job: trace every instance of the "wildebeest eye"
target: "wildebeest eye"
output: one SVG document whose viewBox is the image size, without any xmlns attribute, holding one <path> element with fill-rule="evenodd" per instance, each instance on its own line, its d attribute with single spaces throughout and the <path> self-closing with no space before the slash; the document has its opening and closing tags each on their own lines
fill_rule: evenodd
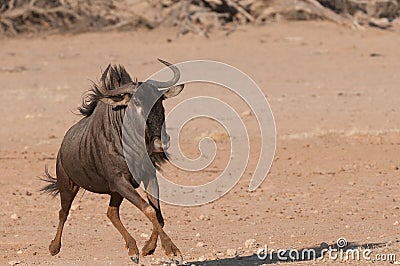
<svg viewBox="0 0 400 266">
<path fill-rule="evenodd" d="M 121 94 L 119 95 L 109 97 L 114 101 L 117 102 L 123 101 L 121 100 L 124 100 L 126 94 Z"/>
</svg>

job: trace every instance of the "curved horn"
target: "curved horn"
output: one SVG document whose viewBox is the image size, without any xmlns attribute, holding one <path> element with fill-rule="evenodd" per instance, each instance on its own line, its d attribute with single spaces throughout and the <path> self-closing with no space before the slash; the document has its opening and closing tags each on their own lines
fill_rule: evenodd
<svg viewBox="0 0 400 266">
<path fill-rule="evenodd" d="M 180 77 L 180 72 L 178 68 L 174 65 L 168 62 L 161 59 L 158 59 L 160 62 L 169 67 L 172 71 L 174 75 L 174 76 L 171 80 L 164 82 L 159 81 L 151 80 L 145 82 L 154 86 L 159 89 L 163 88 L 167 88 L 171 87 L 177 83 Z"/>
</svg>

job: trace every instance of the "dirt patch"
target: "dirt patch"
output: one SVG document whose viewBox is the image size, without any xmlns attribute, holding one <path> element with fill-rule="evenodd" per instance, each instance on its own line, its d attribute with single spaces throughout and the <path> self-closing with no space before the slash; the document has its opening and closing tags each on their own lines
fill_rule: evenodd
<svg viewBox="0 0 400 266">
<path fill-rule="evenodd" d="M 400 106 L 399 83 L 399 29 L 395 27 L 391 33 L 370 28 L 363 33 L 327 23 L 308 22 L 304 23 L 281 23 L 271 27 L 244 27 L 227 37 L 224 33 L 213 33 L 209 39 L 189 34 L 178 39 L 171 38 L 176 29 L 149 32 L 99 33 L 41 38 L 2 40 L 0 78 L 2 102 L 0 124 L 0 190 L 3 197 L 0 221 L 0 264 L 15 263 L 34 265 L 107 264 L 124 265 L 130 263 L 123 240 L 107 219 L 108 196 L 79 192 L 66 225 L 62 249 L 59 255 L 50 257 L 48 246 L 56 231 L 59 202 L 37 192 L 44 185 L 38 179 L 47 164 L 53 174 L 56 154 L 65 131 L 81 117 L 74 114 L 83 94 L 108 63 L 120 63 L 141 80 L 161 68 L 157 56 L 175 62 L 193 59 L 211 59 L 226 62 L 246 72 L 258 83 L 269 100 L 276 119 L 278 138 L 275 160 L 269 175 L 260 188 L 251 193 L 246 190 L 255 167 L 260 136 L 253 116 L 245 115 L 244 120 L 251 136 L 252 152 L 249 166 L 238 185 L 220 200 L 200 207 L 178 207 L 162 204 L 167 232 L 181 250 L 186 260 L 195 264 L 218 265 L 237 265 L 262 264 L 255 255 L 258 248 L 266 244 L 273 249 L 291 249 L 318 248 L 332 245 L 343 236 L 353 248 L 371 247 L 373 254 L 400 254 L 399 236 L 400 206 L 398 196 L 400 192 L 398 155 L 400 151 L 399 120 Z M 198 153 L 198 145 L 191 145 L 193 140 L 207 133 L 217 138 L 222 144 L 221 159 L 216 161 L 213 169 L 191 175 L 172 171 L 168 173 L 175 179 L 188 184 L 210 179 L 222 169 L 229 153 L 221 127 L 209 128 L 201 121 L 186 127 L 182 139 L 185 151 L 194 156 Z M 214 96 L 230 103 L 239 114 L 246 114 L 248 107 L 225 90 L 202 84 L 189 84 L 180 96 L 167 103 L 167 112 L 182 100 L 199 95 Z M 123 221 L 141 248 L 151 232 L 151 226 L 144 216 L 127 201 L 121 207 Z M 141 259 L 144 265 L 161 263 L 164 254 L 160 245 L 153 256 Z M 306 260 L 289 263 L 296 265 L 320 265 L 320 261 Z M 323 263 L 329 265 L 342 265 L 341 261 L 325 259 Z M 274 254 L 273 264 L 281 262 Z M 361 265 L 368 262 L 348 262 Z"/>
</svg>

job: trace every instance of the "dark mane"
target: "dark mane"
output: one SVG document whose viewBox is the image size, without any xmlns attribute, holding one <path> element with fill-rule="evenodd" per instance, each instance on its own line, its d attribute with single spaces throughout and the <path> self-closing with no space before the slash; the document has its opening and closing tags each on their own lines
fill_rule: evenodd
<svg viewBox="0 0 400 266">
<path fill-rule="evenodd" d="M 78 109 L 81 114 L 86 117 L 90 116 L 93 112 L 96 107 L 98 102 L 103 96 L 99 88 L 106 90 L 112 90 L 122 85 L 133 82 L 132 79 L 123 66 L 119 65 L 113 65 L 109 64 L 103 73 L 100 79 L 99 84 L 93 84 L 93 87 L 83 95 L 82 100 L 82 105 Z"/>
</svg>

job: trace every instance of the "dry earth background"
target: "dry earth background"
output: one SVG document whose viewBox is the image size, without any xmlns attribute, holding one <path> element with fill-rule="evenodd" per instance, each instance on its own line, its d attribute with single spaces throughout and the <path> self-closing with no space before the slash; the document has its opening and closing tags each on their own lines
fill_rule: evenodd
<svg viewBox="0 0 400 266">
<path fill-rule="evenodd" d="M 81 118 L 73 113 L 81 100 L 81 96 L 100 75 L 100 69 L 111 63 L 123 63 L 131 74 L 142 80 L 161 68 L 156 58 L 177 62 L 193 59 L 210 59 L 224 62 L 243 70 L 257 82 L 267 97 L 275 117 L 277 129 L 277 148 L 274 163 L 266 180 L 254 193 L 246 189 L 258 157 L 260 138 L 254 117 L 243 102 L 223 88 L 202 84 L 189 84 L 180 96 L 166 103 L 167 112 L 181 101 L 197 95 L 211 95 L 230 103 L 241 115 L 251 135 L 251 161 L 241 181 L 230 193 L 215 202 L 199 207 L 177 207 L 163 204 L 166 230 L 181 250 L 186 261 L 199 265 L 245 265 L 276 264 L 381 265 L 389 262 L 313 260 L 286 262 L 275 259 L 271 262 L 259 261 L 255 255 L 258 246 L 245 247 L 246 240 L 255 238 L 257 245 L 277 249 L 319 248 L 321 243 L 334 244 L 339 237 L 344 237 L 355 248 L 367 245 L 377 254 L 396 254 L 399 262 L 400 183 L 399 178 L 400 130 L 399 125 L 400 103 L 399 76 L 400 62 L 400 27 L 396 21 L 397 14 L 392 16 L 371 15 L 371 11 L 348 15 L 332 12 L 338 20 L 290 22 L 276 12 L 259 24 L 240 19 L 241 13 L 230 23 L 220 19 L 212 29 L 196 20 L 191 20 L 196 27 L 188 30 L 180 24 L 160 25 L 151 30 L 146 26 L 128 30 L 134 25 L 117 21 L 104 25 L 112 30 L 114 25 L 127 31 L 72 33 L 83 29 L 71 26 L 67 33 L 48 35 L 41 24 L 17 31 L 13 38 L 3 37 L 0 41 L 1 128 L 0 133 L 0 189 L 2 195 L 0 225 L 0 264 L 87 265 L 127 265 L 129 261 L 123 240 L 105 216 L 109 197 L 81 191 L 76 198 L 64 231 L 62 251 L 52 258 L 48 251 L 48 244 L 54 236 L 58 219 L 59 201 L 37 192 L 43 184 L 38 179 L 47 163 L 53 174 L 56 153 L 67 129 Z M 190 174 L 166 167 L 167 176 L 181 183 L 198 184 L 218 176 L 229 158 L 229 140 L 220 126 L 201 119 L 187 125 L 182 133 L 181 141 L 184 152 L 191 158 L 198 156 L 197 141 L 208 135 L 214 137 L 219 147 L 217 159 L 206 171 Z M 151 225 L 139 211 L 125 201 L 121 208 L 122 220 L 141 247 L 151 232 Z M 155 254 L 140 261 L 145 265 L 162 264 L 164 254 L 160 245 Z M 162 7 L 167 14 L 180 1 L 163 1 L 170 4 Z M 56 33 L 61 28 L 48 23 L 50 29 Z M 260 15 L 245 10 L 255 21 Z M 2 23 L 4 35 L 13 35 Z M 393 4 L 397 1 L 368 1 Z M 0 24 L 4 21 L 4 9 L 0 15 Z M 258 1 L 268 5 L 274 1 Z M 15 1 L 17 6 L 24 1 Z"/>
</svg>

